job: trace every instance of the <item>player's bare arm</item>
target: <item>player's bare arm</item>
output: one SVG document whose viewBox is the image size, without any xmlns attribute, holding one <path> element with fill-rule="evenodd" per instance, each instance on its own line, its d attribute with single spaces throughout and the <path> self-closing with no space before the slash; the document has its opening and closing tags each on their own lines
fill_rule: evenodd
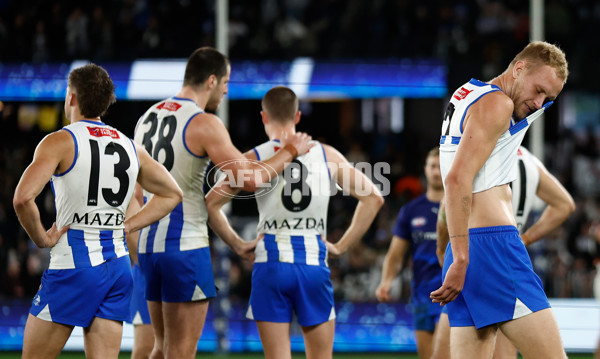
<svg viewBox="0 0 600 359">
<path fill-rule="evenodd" d="M 208 224 L 215 233 L 231 248 L 241 257 L 248 260 L 253 260 L 254 256 L 254 249 L 260 237 L 247 243 L 233 228 L 230 224 L 226 215 L 222 208 L 225 204 L 229 202 L 242 190 L 238 188 L 235 189 L 230 186 L 228 182 L 222 179 L 210 190 L 205 199 L 209 220 Z M 253 151 L 249 151 L 244 154 L 245 158 L 252 160 L 257 160 L 256 156 Z"/>
<path fill-rule="evenodd" d="M 41 248 L 54 246 L 62 235 L 68 230 L 68 226 L 58 229 L 55 222 L 47 232 L 41 222 L 39 210 L 34 199 L 39 195 L 54 174 L 65 172 L 73 162 L 75 158 L 74 140 L 67 131 L 62 130 L 53 133 L 45 137 L 36 148 L 32 162 L 24 172 L 16 189 L 13 200 L 13 204 L 19 220 L 24 229 L 37 246 Z"/>
<path fill-rule="evenodd" d="M 334 255 L 339 255 L 344 253 L 356 243 L 365 234 L 384 202 L 384 200 L 378 188 L 364 174 L 353 167 L 340 152 L 328 145 L 323 145 L 330 168 L 331 174 L 341 188 L 359 201 L 355 210 L 353 217 L 349 226 L 338 242 L 334 244 L 326 242 L 329 252 Z"/>
<path fill-rule="evenodd" d="M 508 97 L 499 91 L 488 94 L 472 105 L 468 111 L 463 124 L 463 134 L 453 162 L 445 181 L 446 195 L 446 213 L 448 224 L 449 234 L 454 260 L 448 270 L 442 287 L 431 293 L 432 301 L 444 304 L 455 299 L 463 288 L 467 268 L 469 261 L 468 229 L 473 197 L 472 188 L 474 177 L 483 166 L 493 150 L 498 139 L 509 127 L 514 105 Z"/>
<path fill-rule="evenodd" d="M 445 204 L 445 200 L 443 197 L 440 202 L 440 205 L 438 213 L 438 219 L 436 223 L 437 240 L 436 253 L 439 262 L 441 267 L 443 267 L 444 258 L 446 249 L 449 241 L 448 229 L 447 224 Z"/>
<path fill-rule="evenodd" d="M 376 290 L 376 296 L 379 302 L 386 302 L 390 300 L 389 292 L 393 279 L 399 274 L 403 267 L 406 254 L 410 248 L 410 242 L 397 236 L 393 236 L 390 245 L 383 262 L 382 269 L 382 275 L 381 280 Z"/>
<path fill-rule="evenodd" d="M 136 214 L 142 208 L 143 200 L 143 195 L 141 187 L 136 183 L 134 194 L 130 202 L 125 215 L 126 220 Z M 134 231 L 126 234 L 126 242 L 132 264 L 134 263 L 138 264 L 137 249 L 138 242 L 139 236 L 139 231 Z"/>
<path fill-rule="evenodd" d="M 163 165 L 152 159 L 145 149 L 137 144 L 135 145 L 140 163 L 140 168 L 137 181 L 143 189 L 153 194 L 153 197 L 135 214 L 124 221 L 126 234 L 133 232 L 149 225 L 159 220 L 172 211 L 183 199 L 183 193 L 171 175 Z"/>
<path fill-rule="evenodd" d="M 237 170 L 250 170 L 253 175 L 244 177 L 243 189 L 247 191 L 252 192 L 259 188 L 262 183 L 266 183 L 283 171 L 285 165 L 290 163 L 296 156 L 305 154 L 314 144 L 309 135 L 299 132 L 293 135 L 281 138 L 282 150 L 278 151 L 274 156 L 263 162 L 269 166 L 263 166 L 253 161 L 245 161 L 243 155 L 233 144 L 227 130 L 221 121 L 214 115 L 203 113 L 195 116 L 189 125 L 186 134 L 186 141 L 192 152 L 198 155 L 208 155 L 213 163 L 218 166 L 226 163 L 228 168 L 237 176 Z"/>
<path fill-rule="evenodd" d="M 562 185 L 545 167 L 541 162 L 535 159 L 538 164 L 540 179 L 536 194 L 539 198 L 543 200 L 547 205 L 539 219 L 521 236 L 526 245 L 534 242 L 540 239 L 562 224 L 575 209 L 575 202 L 569 193 Z"/>
</svg>

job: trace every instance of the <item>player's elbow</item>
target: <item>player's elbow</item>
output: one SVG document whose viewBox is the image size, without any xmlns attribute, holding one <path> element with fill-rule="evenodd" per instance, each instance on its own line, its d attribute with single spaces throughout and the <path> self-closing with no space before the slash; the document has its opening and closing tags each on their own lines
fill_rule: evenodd
<svg viewBox="0 0 600 359">
<path fill-rule="evenodd" d="M 27 203 L 33 199 L 31 198 L 30 198 L 17 191 L 14 195 L 13 198 L 13 207 L 17 213 L 26 207 Z"/>
<path fill-rule="evenodd" d="M 373 204 L 375 209 L 378 211 L 384 205 L 385 201 L 381 194 L 377 193 L 373 193 L 371 197 L 372 197 Z"/>
<path fill-rule="evenodd" d="M 456 174 L 456 172 L 450 172 L 447 176 L 444 182 L 445 186 L 446 192 L 451 193 L 457 190 L 461 185 L 464 182 L 460 176 L 460 175 Z"/>
<path fill-rule="evenodd" d="M 172 208 L 171 210 L 177 206 L 177 205 L 183 201 L 183 193 L 179 186 L 174 187 L 176 188 L 172 188 L 168 195 L 165 197 L 168 198 L 169 204 Z"/>
<path fill-rule="evenodd" d="M 575 211 L 576 207 L 575 203 L 572 197 L 571 196 L 567 196 L 567 197 L 561 204 L 560 208 L 562 213 L 564 213 L 565 217 L 567 217 L 573 213 Z"/>
<path fill-rule="evenodd" d="M 243 190 L 247 192 L 254 192 L 258 189 L 260 188 L 260 181 L 256 181 L 256 180 L 252 178 L 253 179 L 249 179 L 243 182 L 242 187 Z"/>
</svg>

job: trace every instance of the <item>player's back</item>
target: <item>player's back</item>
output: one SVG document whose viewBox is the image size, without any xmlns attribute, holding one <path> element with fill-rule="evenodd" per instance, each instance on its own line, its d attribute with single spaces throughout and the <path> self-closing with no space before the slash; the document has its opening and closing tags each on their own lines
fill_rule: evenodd
<svg viewBox="0 0 600 359">
<path fill-rule="evenodd" d="M 185 136 L 188 125 L 192 118 L 203 111 L 195 102 L 189 99 L 173 97 L 154 104 L 139 120 L 135 132 L 135 141 L 144 146 L 150 155 L 165 166 L 183 191 L 183 201 L 167 216 L 141 231 L 138 247 L 138 253 L 147 253 L 191 250 L 208 246 L 207 215 L 204 196 L 202 189 L 204 181 L 204 174 L 209 161 L 208 156 L 198 156 L 192 153 L 186 143 Z M 152 194 L 144 192 L 145 199 L 151 198 Z"/>
<path fill-rule="evenodd" d="M 72 135 L 75 146 L 75 158 L 68 171 L 53 176 L 51 184 L 54 192 L 57 215 L 57 228 L 69 225 L 69 229 L 52 249 L 49 269 L 66 269 L 96 266 L 110 259 L 121 257 L 127 254 L 124 235 L 124 226 L 125 212 L 132 197 L 139 170 L 139 163 L 133 142 L 119 131 L 101 122 L 83 120 L 67 126 L 63 129 Z"/>
<path fill-rule="evenodd" d="M 327 224 L 327 213 L 329 201 L 331 194 L 331 179 L 323 146 L 319 143 L 311 148 L 307 154 L 298 157 L 276 178 L 271 183 L 272 187 L 261 190 L 256 193 L 259 215 L 258 234 L 263 233 L 265 238 L 257 244 L 255 263 L 275 261 L 311 265 L 326 265 L 326 248 L 322 239 L 326 232 Z M 280 148 L 280 144 L 277 140 L 273 140 L 256 147 L 254 150 L 259 160 L 265 160 L 271 157 Z"/>
</svg>

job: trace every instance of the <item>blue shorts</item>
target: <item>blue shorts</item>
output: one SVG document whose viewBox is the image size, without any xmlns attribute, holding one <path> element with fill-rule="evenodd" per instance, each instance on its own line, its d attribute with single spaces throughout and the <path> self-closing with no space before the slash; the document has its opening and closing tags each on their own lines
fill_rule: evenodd
<svg viewBox="0 0 600 359">
<path fill-rule="evenodd" d="M 469 326 L 474 326 L 478 329 L 493 324 L 518 318 L 537 311 L 551 307 L 543 290 L 542 282 L 534 271 L 527 251 L 520 238 L 517 228 L 513 226 L 495 226 L 469 229 L 469 261 L 464 286 L 462 291 L 455 300 L 447 304 L 450 325 L 454 327 Z M 453 259 L 450 243 L 446 251 L 442 276 L 444 277 Z"/>
<path fill-rule="evenodd" d="M 413 315 L 413 319 L 414 329 L 423 331 L 434 332 L 435 326 L 439 320 L 439 318 L 442 308 L 438 303 L 427 302 L 421 303 L 417 303 L 413 302 L 413 308 L 414 312 Z"/>
<path fill-rule="evenodd" d="M 253 269 L 250 302 L 247 317 L 255 320 L 282 323 L 290 323 L 295 312 L 299 324 L 304 327 L 320 324 L 335 318 L 335 313 L 332 284 L 330 278 L 330 272 L 329 267 L 277 262 L 267 262 L 265 263 L 255 263 Z"/>
<path fill-rule="evenodd" d="M 138 253 L 138 259 L 146 280 L 146 299 L 150 301 L 161 301 L 174 303 L 203 300 L 217 296 L 209 246 L 198 249 L 175 252 L 149 253 Z"/>
<path fill-rule="evenodd" d="M 33 301 L 30 313 L 40 319 L 73 326 L 88 327 L 94 317 L 98 317 L 111 320 L 124 321 L 129 318 L 129 307 L 132 291 L 132 280 L 130 260 L 128 255 L 118 258 L 112 259 L 97 266 L 71 269 L 47 269 L 42 278 L 40 288 Z"/>
<path fill-rule="evenodd" d="M 130 306 L 130 316 L 127 322 L 134 325 L 151 324 L 151 321 L 145 294 L 146 283 L 145 278 L 138 264 L 134 264 L 132 268 L 133 284 L 133 291 Z"/>
</svg>

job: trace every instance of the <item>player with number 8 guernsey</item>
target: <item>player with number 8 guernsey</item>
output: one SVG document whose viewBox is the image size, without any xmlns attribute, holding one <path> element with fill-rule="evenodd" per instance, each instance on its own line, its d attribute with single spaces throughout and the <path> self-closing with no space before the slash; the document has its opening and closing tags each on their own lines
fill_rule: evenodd
<svg viewBox="0 0 600 359">
<path fill-rule="evenodd" d="M 307 358 L 332 358 L 335 324 L 335 313 L 333 291 L 327 259 L 328 253 L 339 255 L 345 252 L 365 234 L 383 204 L 383 199 L 378 188 L 361 172 L 348 163 L 344 156 L 332 147 L 317 142 L 306 154 L 292 161 L 283 173 L 255 193 L 259 214 L 258 234 L 264 239 L 256 245 L 250 300 L 247 318 L 256 320 L 266 359 L 291 359 L 290 326 L 294 313 L 303 331 Z M 263 98 L 261 115 L 265 130 L 270 140 L 256 147 L 245 155 L 251 160 L 264 160 L 276 155 L 281 149 L 280 137 L 282 133 L 293 134 L 302 114 L 298 110 L 298 99 L 293 91 L 286 87 L 278 86 L 269 90 Z M 330 197 L 338 184 L 344 192 L 359 200 L 351 222 L 341 239 L 334 244 L 326 241 L 327 225 L 327 211 Z M 232 181 L 223 178 L 207 195 L 207 206 L 211 227 L 224 241 L 232 241 L 239 236 L 231 227 L 220 208 L 238 192 L 231 185 Z"/>
<path fill-rule="evenodd" d="M 54 358 L 59 355 L 74 326 L 83 326 L 86 353 L 88 357 L 117 358 L 119 353 L 123 321 L 129 317 L 129 306 L 132 290 L 132 277 L 124 234 L 139 230 L 167 214 L 182 198 L 182 193 L 174 180 L 164 168 L 150 157 L 147 152 L 118 130 L 102 122 L 100 118 L 115 99 L 113 83 L 105 70 L 98 66 L 90 64 L 73 70 L 70 74 L 65 101 L 65 114 L 72 124 L 45 137 L 37 147 L 32 164 L 26 169 L 16 189 L 13 201 L 19 220 L 33 241 L 40 247 L 51 247 L 49 268 L 44 273 L 39 291 L 34 298 L 26 325 L 23 346 L 23 358 Z M 56 222 L 46 233 L 42 225 L 35 199 L 50 179 L 55 194 Z M 125 214 L 133 195 L 136 181 L 147 191 L 154 193 L 154 199 L 143 208 L 125 219 Z"/>
</svg>

